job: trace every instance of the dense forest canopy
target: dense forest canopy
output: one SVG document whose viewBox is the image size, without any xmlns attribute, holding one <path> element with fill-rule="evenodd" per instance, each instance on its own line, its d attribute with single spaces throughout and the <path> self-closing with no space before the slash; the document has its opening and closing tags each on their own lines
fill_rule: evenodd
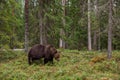
<svg viewBox="0 0 120 80">
<path fill-rule="evenodd" d="M 70 49 L 74 49 L 85 50 L 87 49 L 88 41 L 87 27 L 88 25 L 88 0 L 27 0 L 29 1 L 28 10 L 29 11 L 28 16 L 28 31 L 29 35 L 28 36 L 29 42 L 29 46 L 40 43 L 45 44 L 52 44 L 57 47 L 59 47 L 60 41 L 59 43 L 60 38 L 64 41 L 65 45 L 65 48 Z M 12 48 L 10 49 L 17 48 L 24 48 L 25 31 L 25 27 L 24 0 L 0 0 L 0 48 Z M 90 7 L 91 7 L 90 11 L 91 37 L 92 49 L 98 50 L 102 50 L 107 49 L 108 41 L 108 32 L 107 34 L 109 23 L 108 21 L 109 17 L 109 0 L 91 0 Z M 112 49 L 115 50 L 120 50 L 120 0 L 113 0 L 112 13 Z M 66 2 L 61 2 L 64 1 Z M 62 34 L 61 32 L 62 29 Z"/>
</svg>

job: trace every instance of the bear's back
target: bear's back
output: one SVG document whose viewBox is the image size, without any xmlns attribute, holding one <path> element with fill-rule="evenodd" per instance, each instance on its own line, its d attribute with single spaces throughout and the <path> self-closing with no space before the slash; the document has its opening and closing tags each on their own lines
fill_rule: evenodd
<svg viewBox="0 0 120 80">
<path fill-rule="evenodd" d="M 33 57 L 43 57 L 44 55 L 44 50 L 45 46 L 38 44 L 37 44 L 33 46 L 30 51 L 30 55 Z"/>
</svg>

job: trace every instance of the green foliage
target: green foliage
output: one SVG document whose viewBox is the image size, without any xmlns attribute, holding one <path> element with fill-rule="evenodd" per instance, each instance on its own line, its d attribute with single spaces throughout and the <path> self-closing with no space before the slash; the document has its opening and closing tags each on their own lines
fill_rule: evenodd
<svg viewBox="0 0 120 80">
<path fill-rule="evenodd" d="M 0 7 L 1 12 L 0 13 L 0 45 L 1 43 L 0 47 L 4 47 L 4 45 L 8 45 L 10 47 L 8 48 L 13 48 L 14 46 L 13 42 L 15 41 L 15 37 L 19 42 L 21 42 L 22 38 L 23 37 L 19 36 L 24 34 L 23 32 L 24 32 L 23 30 L 25 30 L 21 27 L 23 27 L 23 12 L 21 6 L 22 3 L 19 3 L 22 1 L 11 0 L 7 1 L 5 0 L 5 1 L 0 3 L 1 4 Z M 22 30 L 22 34 L 21 33 Z M 18 38 L 20 39 L 17 39 Z"/>
<path fill-rule="evenodd" d="M 33 0 L 29 0 L 29 26 L 29 45 L 32 46 L 32 45 L 40 42 L 40 17 L 39 12 L 42 11 L 43 11 L 42 18 L 43 16 L 43 20 L 44 32 L 47 42 L 47 43 L 52 44 L 56 47 L 59 47 L 59 42 L 60 36 L 66 43 L 66 48 L 70 49 L 87 50 L 87 25 L 88 27 L 87 20 L 88 16 L 87 15 L 88 10 L 87 7 L 87 0 L 68 0 L 68 2 L 66 2 L 65 9 L 65 13 L 63 13 L 63 8 L 61 4 L 61 0 L 51 0 L 53 1 L 45 0 L 46 1 L 42 0 L 41 1 L 44 3 L 40 4 L 40 0 Z M 3 47 L 11 48 L 15 48 L 13 47 L 19 48 L 23 48 L 24 44 L 24 18 L 24 1 L 22 0 L 1 0 L 0 3 L 0 48 L 5 48 Z M 107 49 L 107 38 L 108 16 L 108 11 L 107 0 L 99 0 L 98 3 L 98 11 L 97 18 L 94 11 L 94 0 L 91 0 L 91 9 L 92 7 L 91 14 L 91 20 L 92 42 L 93 40 L 94 32 L 96 29 L 97 33 L 96 32 L 97 40 L 97 47 L 100 45 L 100 49 Z M 119 44 L 120 46 L 120 40 L 119 42 L 120 35 L 119 37 L 120 31 L 120 24 L 119 20 L 120 14 L 120 10 L 119 4 L 120 6 L 120 1 L 118 0 L 113 0 L 115 1 L 113 11 L 113 25 L 112 29 L 113 35 L 112 43 L 113 45 L 113 49 L 118 50 L 120 49 Z M 65 35 L 60 35 L 60 28 L 63 28 L 64 32 L 65 30 Z M 65 26 L 63 26 L 63 17 L 65 20 Z M 98 41 L 98 37 L 100 37 L 100 43 Z M 99 31 L 100 28 L 100 33 Z"/>
<path fill-rule="evenodd" d="M 119 61 L 117 56 L 120 56 L 120 51 L 114 51 L 113 53 L 114 55 L 111 60 L 108 60 L 107 58 L 101 61 L 97 62 L 93 64 L 90 63 L 93 58 L 96 57 L 104 57 L 102 56 L 106 54 L 103 52 L 95 52 L 91 51 L 91 52 L 86 51 L 70 50 L 63 50 L 61 53 L 61 57 L 59 62 L 58 62 L 54 60 L 54 64 L 53 65 L 49 64 L 49 63 L 45 65 L 41 62 L 36 64 L 35 62 L 33 65 L 29 65 L 27 60 L 27 56 L 24 52 L 20 51 L 13 51 L 7 50 L 5 51 L 1 51 L 0 54 L 0 66 L 1 64 L 0 71 L 0 79 L 3 80 L 24 80 L 28 79 L 33 80 L 51 80 L 55 79 L 60 80 L 99 80 L 110 80 L 108 79 L 118 80 L 120 79 L 119 74 L 120 74 L 119 71 L 120 67 Z"/>
<path fill-rule="evenodd" d="M 16 51 L 14 51 L 7 49 L 1 49 L 0 52 L 0 62 L 4 61 L 8 61 L 12 59 L 17 58 L 19 56 L 21 56 L 21 53 Z"/>
</svg>

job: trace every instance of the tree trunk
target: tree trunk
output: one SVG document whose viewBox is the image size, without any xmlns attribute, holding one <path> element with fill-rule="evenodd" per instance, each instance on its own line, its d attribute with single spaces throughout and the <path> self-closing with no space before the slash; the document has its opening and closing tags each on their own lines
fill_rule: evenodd
<svg viewBox="0 0 120 80">
<path fill-rule="evenodd" d="M 94 5 L 95 18 L 95 28 L 94 32 L 93 45 L 94 50 L 97 50 L 97 36 L 98 24 L 98 11 L 97 0 L 95 0 Z"/>
<path fill-rule="evenodd" d="M 43 44 L 43 14 L 42 16 L 43 12 L 42 11 L 43 7 L 42 4 L 43 6 L 43 1 L 41 1 L 43 0 L 39 1 L 39 10 L 38 14 L 39 22 L 39 29 L 40 33 L 39 31 L 40 39 L 40 44 L 44 45 Z"/>
<path fill-rule="evenodd" d="M 47 23 L 42 23 L 44 24 L 43 27 L 43 44 L 46 45 L 47 43 L 47 35 L 46 37 L 47 33 Z"/>
<path fill-rule="evenodd" d="M 44 45 L 47 44 L 46 36 L 45 23 L 43 20 L 44 20 L 44 14 L 46 10 L 45 9 L 47 8 L 43 7 L 45 3 L 44 4 L 43 0 L 40 0 L 39 3 L 39 7 L 40 9 L 38 14 L 39 20 L 39 24 L 40 38 L 40 44 Z"/>
<path fill-rule="evenodd" d="M 98 35 L 98 49 L 100 52 L 101 48 L 100 49 L 101 46 L 101 37 L 100 32 L 100 28 L 99 26 Z"/>
<path fill-rule="evenodd" d="M 28 52 L 28 41 L 29 43 L 28 38 L 28 19 L 29 9 L 28 11 L 29 6 L 28 3 L 29 5 L 29 0 L 25 0 L 25 52 Z"/>
<path fill-rule="evenodd" d="M 62 21 L 63 23 L 63 27 L 65 27 L 65 17 L 64 19 L 65 15 L 65 8 L 66 0 L 62 0 L 63 13 Z M 60 39 L 60 43 L 59 44 L 60 48 L 65 48 L 65 42 L 61 37 Z M 61 27 L 60 32 L 60 37 L 63 36 L 65 36 L 65 33 L 63 29 Z"/>
<path fill-rule="evenodd" d="M 43 22 L 42 11 L 40 9 L 39 14 L 39 23 L 40 35 L 40 44 L 44 45 L 43 44 Z"/>
<path fill-rule="evenodd" d="M 65 43 L 63 39 L 61 37 L 60 40 L 60 45 L 59 43 L 60 47 L 61 48 L 65 48 Z M 65 34 L 63 29 L 61 27 L 60 32 L 60 36 L 64 36 Z"/>
<path fill-rule="evenodd" d="M 108 34 L 108 52 L 107 57 L 110 59 L 112 55 L 112 9 L 113 5 L 112 7 L 113 3 L 113 0 L 109 0 L 109 21 Z"/>
<path fill-rule="evenodd" d="M 95 29 L 94 33 L 93 42 L 93 47 L 95 51 L 97 48 L 97 33 Z"/>
<path fill-rule="evenodd" d="M 88 50 L 91 51 L 92 50 L 91 45 L 91 25 L 90 12 L 90 8 L 91 10 L 90 5 L 90 0 L 88 0 Z"/>
</svg>

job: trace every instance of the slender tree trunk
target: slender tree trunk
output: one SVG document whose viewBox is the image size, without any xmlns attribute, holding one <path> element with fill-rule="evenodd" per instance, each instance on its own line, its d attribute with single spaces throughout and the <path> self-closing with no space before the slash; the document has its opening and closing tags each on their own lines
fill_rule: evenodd
<svg viewBox="0 0 120 80">
<path fill-rule="evenodd" d="M 109 0 L 109 21 L 108 34 L 108 54 L 107 55 L 109 59 L 112 57 L 112 9 L 113 5 L 112 7 L 113 3 L 113 0 Z"/>
<path fill-rule="evenodd" d="M 44 18 L 44 12 L 43 11 L 44 9 L 43 4 L 44 6 L 43 0 L 40 0 L 39 3 L 39 9 L 40 7 L 38 16 L 39 18 L 39 25 L 40 37 L 40 44 L 43 44 L 41 45 L 45 44 L 45 28 L 44 30 L 45 25 L 43 20 Z"/>
<path fill-rule="evenodd" d="M 95 28 L 94 32 L 93 45 L 94 50 L 97 50 L 97 36 L 98 24 L 98 11 L 97 0 L 95 0 L 94 5 L 95 18 Z"/>
<path fill-rule="evenodd" d="M 40 44 L 44 45 L 43 44 L 43 26 L 41 21 L 40 23 L 40 27 L 39 25 L 40 29 Z"/>
<path fill-rule="evenodd" d="M 63 39 L 61 37 L 60 39 L 60 48 L 65 48 L 65 43 Z M 65 34 L 63 29 L 61 27 L 60 32 L 60 36 L 64 36 Z"/>
<path fill-rule="evenodd" d="M 25 0 L 25 52 L 28 52 L 28 41 L 29 43 L 28 38 L 28 19 L 29 9 L 28 11 L 29 6 L 28 3 L 29 5 L 29 0 Z"/>
<path fill-rule="evenodd" d="M 101 50 L 100 45 L 101 47 L 101 37 L 100 32 L 100 28 L 99 26 L 98 35 L 98 50 L 100 51 Z"/>
<path fill-rule="evenodd" d="M 97 48 L 97 33 L 95 29 L 94 33 L 93 42 L 93 47 L 95 51 Z"/>
<path fill-rule="evenodd" d="M 47 35 L 46 37 L 47 33 L 47 23 L 42 23 L 44 24 L 43 27 L 43 44 L 46 45 L 47 43 L 47 37 L 46 39 Z"/>
<path fill-rule="evenodd" d="M 90 8 L 91 10 L 90 5 L 90 0 L 88 0 L 88 50 L 91 51 L 92 50 L 91 43 L 91 25 L 90 12 Z"/>
<path fill-rule="evenodd" d="M 40 7 L 38 16 L 39 18 L 39 24 L 40 38 L 40 44 L 44 45 L 47 44 L 46 31 L 47 25 L 46 27 L 47 23 L 46 24 L 47 20 L 46 22 L 43 20 L 47 17 L 43 16 L 45 15 L 45 12 L 47 12 L 47 8 L 44 6 L 47 4 L 49 4 L 49 2 L 45 2 L 44 0 L 39 0 L 39 9 Z"/>
<path fill-rule="evenodd" d="M 65 27 L 65 17 L 64 19 L 65 15 L 65 6 L 66 0 L 62 0 L 63 13 L 62 21 L 63 23 L 63 27 Z M 65 42 L 61 37 L 60 39 L 60 43 L 59 44 L 60 48 L 65 48 Z M 60 36 L 65 36 L 65 33 L 63 29 L 61 27 L 60 32 Z"/>
<path fill-rule="evenodd" d="M 94 8 L 95 6 L 95 13 L 96 21 L 96 25 L 95 25 L 97 29 L 94 31 L 94 36 L 96 36 L 94 39 L 94 49 L 97 50 L 98 49 L 100 51 L 101 42 L 100 37 L 100 32 L 99 19 L 98 6 L 98 0 L 95 0 L 94 4 L 95 4 Z"/>
<path fill-rule="evenodd" d="M 43 22 L 42 11 L 40 9 L 39 14 L 39 23 L 40 35 L 40 44 L 44 45 L 43 44 Z"/>
</svg>

